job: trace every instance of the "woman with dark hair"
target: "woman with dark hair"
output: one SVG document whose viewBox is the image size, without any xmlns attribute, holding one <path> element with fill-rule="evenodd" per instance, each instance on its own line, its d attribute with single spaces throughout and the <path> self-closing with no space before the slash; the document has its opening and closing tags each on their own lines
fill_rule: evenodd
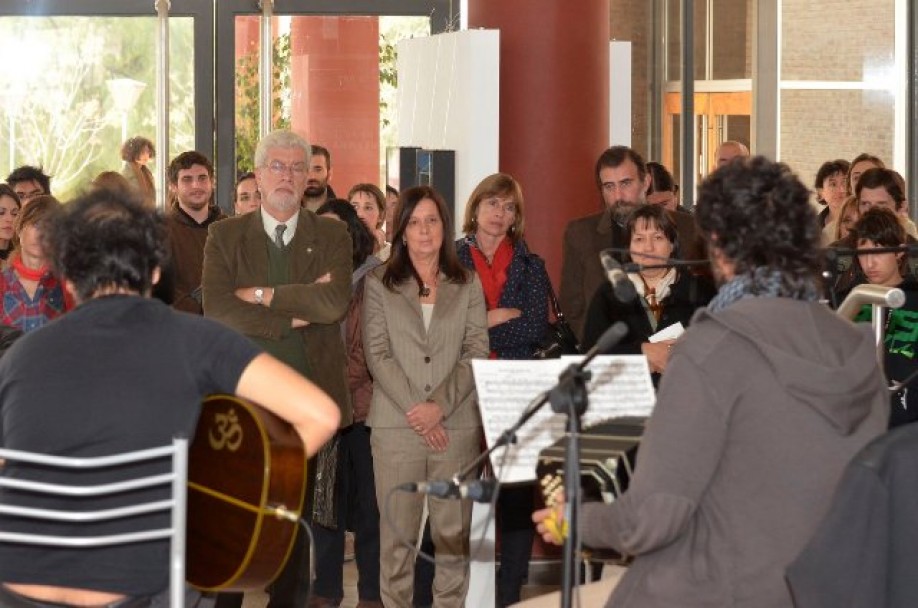
<svg viewBox="0 0 918 608">
<path fill-rule="evenodd" d="M 0 183 L 0 260 L 7 260 L 15 245 L 15 228 L 16 220 L 20 212 L 21 206 L 20 199 L 9 185 Z"/>
<path fill-rule="evenodd" d="M 44 247 L 43 234 L 48 224 L 60 210 L 60 204 L 54 197 L 43 195 L 31 200 L 18 216 L 16 226 L 16 246 L 9 258 L 9 264 L 0 275 L 0 296 L 2 303 L 0 310 L 0 324 L 17 328 L 24 332 L 29 332 L 42 326 L 71 308 L 72 302 L 59 278 L 52 272 Z"/>
<path fill-rule="evenodd" d="M 156 154 L 154 145 L 151 140 L 137 135 L 123 143 L 121 150 L 121 158 L 126 163 L 121 173 L 141 197 L 144 206 L 151 209 L 155 208 L 155 188 L 152 173 L 146 165 Z"/>
<path fill-rule="evenodd" d="M 382 526 L 380 532 L 381 567 L 380 578 L 381 597 L 387 606 L 410 606 L 412 602 L 414 553 L 409 548 L 417 543 L 424 502 L 424 496 L 395 491 L 402 484 L 419 480 L 449 478 L 476 457 L 481 438 L 481 423 L 476 405 L 471 359 L 488 357 L 487 317 L 481 284 L 476 275 L 467 271 L 456 255 L 450 216 L 442 196 L 430 187 L 420 186 L 403 191 L 398 205 L 392 254 L 387 264 L 366 275 L 362 327 L 367 364 L 373 379 L 373 394 L 367 423 L 370 427 L 377 500 L 387 505 L 394 527 Z M 471 505 L 466 501 L 432 499 L 427 502 L 431 532 L 438 560 L 433 585 L 434 604 L 443 607 L 462 607 L 468 588 L 468 563 Z"/>
<path fill-rule="evenodd" d="M 817 172 L 814 184 L 818 203 L 825 206 L 818 214 L 821 226 L 825 228 L 830 224 L 834 224 L 839 219 L 842 206 L 847 197 L 847 176 L 850 165 L 845 159 L 836 159 L 822 164 Z"/>
<path fill-rule="evenodd" d="M 612 352 L 616 354 L 644 354 L 647 358 L 656 383 L 665 369 L 674 339 L 650 342 L 650 337 L 661 330 L 678 322 L 687 327 L 696 309 L 706 305 L 715 292 L 713 286 L 706 278 L 693 275 L 686 268 L 647 268 L 628 275 L 638 294 L 634 301 L 622 302 L 617 299 L 610 283 L 606 282 L 595 293 L 590 304 L 584 328 L 584 348 L 591 348 L 607 328 L 618 321 L 625 321 L 630 331 Z M 625 228 L 631 262 L 642 265 L 660 265 L 670 258 L 679 256 L 676 227 L 670 216 L 662 206 L 646 205 L 636 209 L 628 218 Z"/>
<path fill-rule="evenodd" d="M 317 557 L 317 575 L 335 579 L 343 597 L 342 565 L 344 560 L 344 531 L 348 521 L 352 521 L 355 538 L 354 549 L 358 575 L 357 589 L 360 607 L 381 606 L 379 584 L 380 545 L 379 540 L 379 513 L 376 497 L 369 429 L 366 424 L 370 408 L 373 387 L 364 352 L 361 325 L 365 275 L 382 263 L 373 253 L 376 240 L 348 201 L 341 199 L 328 200 L 315 211 L 317 215 L 334 218 L 346 223 L 353 245 L 352 296 L 345 319 L 342 324 L 347 360 L 347 376 L 353 411 L 353 424 L 341 430 L 341 449 L 339 454 L 338 489 L 344 507 L 339 509 L 339 523 L 333 547 L 335 555 Z M 328 601 L 329 605 L 335 604 L 335 598 L 314 598 Z"/>
<path fill-rule="evenodd" d="M 915 338 L 915 329 L 918 325 L 918 280 L 909 272 L 907 252 L 863 253 L 855 256 L 856 276 L 863 276 L 868 283 L 902 289 L 906 296 L 905 304 L 901 308 L 887 310 L 884 326 L 884 367 L 889 382 L 904 381 L 918 368 L 918 342 Z M 907 244 L 907 235 L 904 227 L 895 213 L 885 208 L 876 207 L 866 211 L 851 229 L 851 237 L 859 250 L 901 246 Z M 914 392 L 904 387 L 891 394 L 890 428 L 918 420 L 918 397 L 912 396 Z M 854 321 L 871 322 L 872 307 L 866 305 Z M 840 294 L 839 301 L 843 301 L 845 294 Z"/>
<path fill-rule="evenodd" d="M 478 184 L 470 196 L 465 209 L 463 230 L 467 235 L 456 243 L 459 260 L 469 269 L 475 271 L 482 283 L 487 309 L 488 331 L 492 359 L 530 359 L 545 335 L 548 324 L 549 279 L 542 259 L 529 251 L 523 239 L 525 226 L 524 201 L 520 184 L 511 176 L 501 172 L 487 177 Z M 501 541 L 500 566 L 497 575 L 497 606 L 503 607 L 520 601 L 520 591 L 527 575 L 534 534 L 534 528 L 529 515 L 533 507 L 533 488 L 531 484 L 502 487 L 499 497 L 497 515 Z"/>
</svg>

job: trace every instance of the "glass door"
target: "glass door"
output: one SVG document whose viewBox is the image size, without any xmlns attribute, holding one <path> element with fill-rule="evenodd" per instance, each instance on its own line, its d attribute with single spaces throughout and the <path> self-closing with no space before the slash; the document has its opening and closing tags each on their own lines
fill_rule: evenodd
<svg viewBox="0 0 918 608">
<path fill-rule="evenodd" d="M 752 95 L 750 91 L 727 92 L 695 93 L 694 104 L 696 130 L 695 134 L 696 184 L 716 165 L 715 153 L 718 146 L 725 141 L 731 140 L 741 142 L 748 146 L 751 134 Z M 676 175 L 680 174 L 679 158 L 681 107 L 681 93 L 666 93 L 664 100 L 662 163 Z"/>
<path fill-rule="evenodd" d="M 64 200 L 86 186 L 100 171 L 121 171 L 120 145 L 129 137 L 142 136 L 155 142 L 155 57 L 157 21 L 152 0 L 51 0 L 43 2 L 6 2 L 0 10 L 0 72 L 7 84 L 0 96 L 0 178 L 22 164 L 40 165 L 52 178 L 52 192 Z M 158 150 L 150 169 L 181 151 L 196 148 L 209 155 L 213 150 L 211 120 L 213 68 L 208 49 L 212 49 L 212 0 L 173 0 L 170 15 L 171 57 L 170 150 Z"/>
<path fill-rule="evenodd" d="M 445 31 L 453 21 L 449 0 L 397 1 L 359 0 L 309 3 L 275 0 L 271 26 L 273 59 L 271 119 L 272 128 L 289 128 L 306 136 L 311 143 L 325 146 L 331 154 L 330 186 L 343 198 L 351 186 L 362 181 L 384 186 L 386 148 L 396 143 L 395 91 L 398 82 L 395 70 L 396 46 L 401 39 Z M 221 0 L 217 5 L 217 166 L 219 203 L 230 209 L 232 186 L 238 174 L 252 169 L 260 122 L 259 73 L 261 58 L 261 14 L 249 0 Z"/>
</svg>

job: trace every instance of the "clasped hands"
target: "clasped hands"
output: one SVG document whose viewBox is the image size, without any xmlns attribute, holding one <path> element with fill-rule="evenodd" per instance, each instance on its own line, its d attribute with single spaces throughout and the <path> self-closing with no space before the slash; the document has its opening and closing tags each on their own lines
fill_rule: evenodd
<svg viewBox="0 0 918 608">
<path fill-rule="evenodd" d="M 442 424 L 443 414 L 442 410 L 437 403 L 430 401 L 416 403 L 406 414 L 406 419 L 409 427 L 417 434 L 422 437 L 430 449 L 440 452 L 446 451 L 449 443 L 448 433 Z"/>
</svg>

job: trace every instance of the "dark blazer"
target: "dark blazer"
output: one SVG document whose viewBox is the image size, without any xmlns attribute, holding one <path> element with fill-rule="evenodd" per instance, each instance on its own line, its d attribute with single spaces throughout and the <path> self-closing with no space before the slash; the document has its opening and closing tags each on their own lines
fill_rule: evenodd
<svg viewBox="0 0 918 608">
<path fill-rule="evenodd" d="M 407 428 L 406 413 L 417 403 L 429 400 L 437 403 L 444 412 L 444 427 L 448 429 L 481 427 L 470 360 L 477 358 L 487 359 L 489 353 L 486 312 L 482 288 L 476 273 L 464 284 L 451 282 L 441 273 L 436 302 L 429 329 L 425 330 L 417 287 L 415 281 L 405 281 L 390 290 L 381 283 L 386 266 L 381 266 L 366 276 L 362 322 L 366 361 L 374 381 L 372 403 L 367 423 L 370 427 L 391 428 Z"/>
<path fill-rule="evenodd" d="M 562 311 L 579 338 L 583 339 L 583 329 L 590 300 L 598 287 L 607 280 L 599 258 L 600 251 L 609 248 L 627 249 L 629 245 L 625 240 L 625 230 L 614 222 L 610 210 L 571 221 L 566 227 L 563 239 L 563 257 L 559 300 Z M 679 255 L 682 259 L 703 259 L 706 255 L 704 245 L 696 228 L 693 216 L 686 212 L 669 212 L 677 228 Z"/>
<path fill-rule="evenodd" d="M 549 278 L 542 259 L 529 251 L 524 242 L 520 241 L 514 245 L 512 259 L 506 273 L 507 277 L 498 304 L 499 308 L 515 308 L 521 311 L 521 316 L 488 329 L 490 348 L 501 359 L 530 359 L 545 337 L 548 327 Z M 475 242 L 474 236 L 468 236 L 456 242 L 457 255 L 464 266 L 475 272 L 471 249 Z"/>
<path fill-rule="evenodd" d="M 268 273 L 268 237 L 264 229 L 260 211 L 211 224 L 205 248 L 203 276 L 203 303 L 205 316 L 214 317 L 245 335 L 275 340 L 295 330 L 302 335 L 313 380 L 334 399 L 341 409 L 341 427 L 350 425 L 352 416 L 346 377 L 346 360 L 339 322 L 345 317 L 351 295 L 352 255 L 351 241 L 344 224 L 338 221 L 319 217 L 308 211 L 300 212 L 294 237 L 289 246 L 290 284 L 276 286 L 270 307 L 245 302 L 234 295 L 236 288 L 266 285 Z M 309 321 L 305 328 L 293 330 L 290 326 L 293 317 Z M 330 283 L 315 284 L 315 280 L 328 272 L 332 273 Z"/>
<path fill-rule="evenodd" d="M 622 303 L 615 297 L 611 283 L 606 282 L 600 286 L 591 300 L 584 328 L 583 349 L 590 349 L 608 328 L 617 321 L 624 321 L 628 327 L 628 334 L 612 349 L 611 354 L 641 354 L 641 346 L 652 335 L 670 325 L 680 322 L 687 327 L 696 310 L 708 304 L 715 293 L 714 285 L 706 278 L 694 276 L 687 272 L 681 272 L 671 286 L 669 294 L 661 302 L 663 309 L 657 330 L 653 330 L 640 296 L 629 302 Z"/>
</svg>

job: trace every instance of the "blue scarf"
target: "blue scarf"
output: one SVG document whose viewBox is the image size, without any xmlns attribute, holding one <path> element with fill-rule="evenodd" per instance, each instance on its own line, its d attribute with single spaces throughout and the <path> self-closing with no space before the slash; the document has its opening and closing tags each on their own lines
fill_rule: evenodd
<svg viewBox="0 0 918 608">
<path fill-rule="evenodd" d="M 713 313 L 724 309 L 741 299 L 747 297 L 786 297 L 806 301 L 819 301 L 819 291 L 814 280 L 807 281 L 801 286 L 795 289 L 790 287 L 784 280 L 784 272 L 762 268 L 757 268 L 750 273 L 739 275 L 722 285 L 715 296 L 708 305 L 708 310 Z"/>
</svg>

